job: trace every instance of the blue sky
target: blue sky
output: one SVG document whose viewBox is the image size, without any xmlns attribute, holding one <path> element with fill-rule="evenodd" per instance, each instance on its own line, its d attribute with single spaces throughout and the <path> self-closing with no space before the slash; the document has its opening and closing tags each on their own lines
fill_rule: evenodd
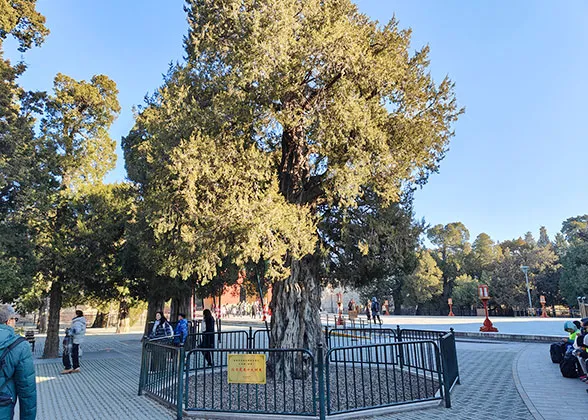
<svg viewBox="0 0 588 420">
<path fill-rule="evenodd" d="M 452 0 L 362 0 L 357 2 L 361 11 L 385 24 L 395 14 L 403 28 L 412 27 L 414 49 L 429 43 L 431 50 L 431 72 L 438 81 L 447 74 L 455 81 L 458 100 L 467 110 L 455 127 L 456 133 L 439 173 L 431 176 L 428 184 L 416 194 L 415 206 L 418 217 L 423 217 L 431 224 L 461 221 L 469 228 L 472 238 L 485 231 L 496 241 L 520 236 L 530 229 L 537 238 L 539 226 L 545 225 L 552 237 L 561 227 L 561 222 L 568 217 L 588 213 L 585 172 L 586 165 L 585 100 L 588 96 L 588 28 L 583 20 L 588 14 L 588 3 L 580 0 L 558 2 L 537 0 L 512 2 L 504 0 L 492 2 Z M 119 143 L 117 168 L 107 176 L 107 181 L 122 180 L 126 176 L 119 141 L 133 126 L 132 106 L 142 103 L 143 97 L 160 85 L 169 63 L 183 58 L 182 37 L 187 32 L 182 0 L 103 0 L 96 2 L 65 0 L 38 0 L 38 10 L 46 16 L 51 33 L 43 47 L 32 49 L 22 57 L 30 67 L 20 81 L 26 89 L 50 91 L 54 74 L 61 72 L 78 79 L 88 79 L 94 74 L 103 73 L 115 80 L 120 90 L 121 115 L 112 128 L 111 134 Z M 8 42 L 7 55 L 14 60 L 22 58 Z"/>
</svg>

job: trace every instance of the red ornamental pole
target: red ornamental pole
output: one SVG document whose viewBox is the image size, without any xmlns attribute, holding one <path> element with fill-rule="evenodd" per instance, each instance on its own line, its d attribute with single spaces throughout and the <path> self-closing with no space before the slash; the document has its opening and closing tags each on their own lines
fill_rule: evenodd
<svg viewBox="0 0 588 420">
<path fill-rule="evenodd" d="M 546 302 L 545 296 L 543 295 L 540 296 L 540 301 L 542 308 L 542 312 L 541 317 L 544 318 L 548 318 L 548 316 L 545 308 Z"/>
<path fill-rule="evenodd" d="M 480 328 L 480 332 L 498 332 L 498 329 L 494 327 L 488 316 L 488 310 L 487 303 L 490 298 L 488 291 L 488 286 L 484 285 L 478 285 L 479 296 L 483 303 L 485 312 L 485 319 L 483 324 Z"/>
</svg>

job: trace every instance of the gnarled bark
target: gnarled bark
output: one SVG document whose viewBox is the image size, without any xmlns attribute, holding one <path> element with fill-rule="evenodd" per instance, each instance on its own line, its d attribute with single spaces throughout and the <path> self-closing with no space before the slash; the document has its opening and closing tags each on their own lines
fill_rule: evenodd
<svg viewBox="0 0 588 420">
<path fill-rule="evenodd" d="M 275 283 L 272 290 L 270 340 L 271 348 L 292 349 L 308 349 L 315 353 L 319 343 L 325 344 L 320 319 L 320 285 L 317 276 L 317 258 L 309 254 L 300 260 L 291 262 L 291 276 L 283 281 Z M 310 363 L 302 363 L 305 356 L 298 354 L 293 359 L 289 354 L 286 358 L 277 353 L 270 361 L 268 368 L 274 371 L 280 375 L 285 374 L 287 378 L 303 378 L 310 374 Z"/>
<path fill-rule="evenodd" d="M 128 332 L 130 328 L 129 307 L 128 302 L 124 299 L 119 302 L 118 320 L 116 332 L 117 334 L 120 333 Z"/>
</svg>

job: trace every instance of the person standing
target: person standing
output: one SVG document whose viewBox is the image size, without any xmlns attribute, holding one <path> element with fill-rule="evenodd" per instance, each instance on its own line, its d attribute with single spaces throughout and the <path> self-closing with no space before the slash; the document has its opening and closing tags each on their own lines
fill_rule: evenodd
<svg viewBox="0 0 588 420">
<path fill-rule="evenodd" d="M 64 350 L 63 355 L 63 359 L 64 369 L 61 373 L 63 374 L 76 373 L 80 372 L 79 357 L 79 349 L 84 340 L 86 329 L 86 320 L 81 310 L 76 310 L 76 317 L 73 318 L 70 328 L 70 334 L 72 341 L 71 353 Z"/>
<path fill-rule="evenodd" d="M 206 349 L 206 348 L 210 349 L 215 347 L 214 339 L 215 327 L 215 322 L 211 312 L 208 308 L 203 311 L 203 330 L 202 339 L 199 347 Z M 213 366 L 212 356 L 210 351 L 202 351 L 203 355 L 205 359 L 209 366 Z"/>
<path fill-rule="evenodd" d="M 152 329 L 149 335 L 149 340 L 161 340 L 166 338 L 170 338 L 174 335 L 173 330 L 171 326 L 165 317 L 162 311 L 158 311 L 155 315 L 156 320 L 153 325 Z"/>
<path fill-rule="evenodd" d="M 372 318 L 375 325 L 376 323 L 376 316 L 378 319 L 378 321 L 381 326 L 382 322 L 380 316 L 380 305 L 376 297 L 373 297 L 372 300 L 371 306 Z"/>
<path fill-rule="evenodd" d="M 9 304 L 0 305 L 0 359 L 4 358 L 3 367 L 0 373 L 0 419 L 12 419 L 17 398 L 19 402 L 20 420 L 35 420 L 37 408 L 35 373 L 32 355 L 29 343 L 13 331 L 17 320 L 16 314 Z"/>
<path fill-rule="evenodd" d="M 188 335 L 188 324 L 185 318 L 185 314 L 179 312 L 178 317 L 178 321 L 174 331 L 174 345 L 179 346 L 184 346 Z"/>
<path fill-rule="evenodd" d="M 370 323 L 371 319 L 371 307 L 369 299 L 365 307 L 365 311 L 367 318 L 368 324 Z"/>
</svg>

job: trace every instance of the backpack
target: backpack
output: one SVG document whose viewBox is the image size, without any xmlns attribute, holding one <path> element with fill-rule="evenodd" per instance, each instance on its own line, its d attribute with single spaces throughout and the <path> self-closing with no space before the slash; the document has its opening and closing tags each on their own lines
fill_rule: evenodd
<svg viewBox="0 0 588 420">
<path fill-rule="evenodd" d="M 550 353 L 551 359 L 553 363 L 561 363 L 563 360 L 565 354 L 566 348 L 566 343 L 564 342 L 558 342 L 560 343 L 555 343 L 551 344 L 550 349 Z"/>
<path fill-rule="evenodd" d="M 577 378 L 580 376 L 578 372 L 579 372 L 578 366 L 579 362 L 576 356 L 568 352 L 564 357 L 560 364 L 560 370 L 563 377 L 570 378 Z"/>
<path fill-rule="evenodd" d="M 9 352 L 15 347 L 22 342 L 27 340 L 23 337 L 18 337 L 15 341 L 10 344 L 4 351 L 0 357 L 0 373 L 1 371 L 4 375 L 5 359 Z M 6 406 L 14 404 L 12 397 L 8 394 L 2 392 L 6 385 L 7 385 L 10 378 L 5 376 L 5 380 L 3 384 L 0 388 L 0 406 Z"/>
</svg>

